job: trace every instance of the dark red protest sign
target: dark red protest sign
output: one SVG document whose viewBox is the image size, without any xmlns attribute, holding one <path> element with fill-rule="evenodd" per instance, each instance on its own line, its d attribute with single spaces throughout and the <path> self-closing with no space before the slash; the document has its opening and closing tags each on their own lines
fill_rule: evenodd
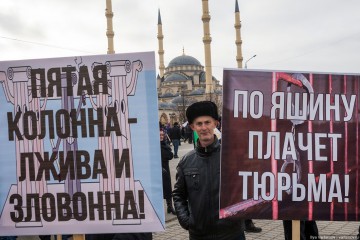
<svg viewBox="0 0 360 240">
<path fill-rule="evenodd" d="M 347 74 L 313 73 L 230 70 L 224 70 L 222 134 L 220 217 L 258 218 L 265 219 L 299 219 L 353 221 L 360 219 L 359 207 L 360 193 L 359 189 L 360 173 L 359 144 L 360 84 L 360 76 Z"/>
</svg>

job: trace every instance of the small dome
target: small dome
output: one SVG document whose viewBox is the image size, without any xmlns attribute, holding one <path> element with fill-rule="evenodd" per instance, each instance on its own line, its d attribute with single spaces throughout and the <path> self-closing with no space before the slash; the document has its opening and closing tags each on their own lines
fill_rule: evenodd
<svg viewBox="0 0 360 240">
<path fill-rule="evenodd" d="M 159 108 L 164 109 L 164 108 L 168 108 L 168 104 L 164 102 L 161 102 L 158 104 Z"/>
<path fill-rule="evenodd" d="M 173 73 L 169 74 L 167 77 L 166 75 L 165 81 L 183 81 L 190 80 L 187 77 L 181 74 L 177 73 Z"/>
<path fill-rule="evenodd" d="M 192 104 L 193 102 L 194 104 L 193 99 L 192 101 L 189 97 L 185 97 L 183 98 L 182 96 L 178 96 L 176 97 L 170 102 L 176 106 L 185 104 L 185 106 L 188 106 Z"/>
<path fill-rule="evenodd" d="M 176 109 L 177 106 L 176 105 L 172 103 L 160 102 L 158 106 L 159 106 L 160 109 L 172 109 L 172 110 Z"/>
<path fill-rule="evenodd" d="M 168 67 L 178 66 L 187 65 L 191 65 L 202 66 L 200 62 L 195 58 L 194 57 L 183 54 L 183 55 L 176 57 L 170 61 Z"/>
<path fill-rule="evenodd" d="M 194 90 L 189 94 L 192 95 L 201 95 L 205 93 L 205 89 L 199 89 L 201 88 Z"/>
<path fill-rule="evenodd" d="M 205 72 L 201 72 L 200 75 L 200 82 L 206 82 L 206 73 Z M 212 80 L 218 80 L 213 76 L 212 76 Z"/>
<path fill-rule="evenodd" d="M 166 92 L 168 93 L 164 93 L 164 94 L 160 96 L 163 97 L 171 97 L 176 96 L 170 92 Z"/>
<path fill-rule="evenodd" d="M 178 96 L 172 99 L 174 100 L 170 101 L 174 104 L 179 104 L 183 102 L 183 98 L 180 96 Z"/>
</svg>

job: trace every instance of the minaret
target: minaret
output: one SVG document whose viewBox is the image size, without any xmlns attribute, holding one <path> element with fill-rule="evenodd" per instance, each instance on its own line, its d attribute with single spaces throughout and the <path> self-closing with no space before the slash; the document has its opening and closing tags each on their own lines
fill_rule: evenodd
<svg viewBox="0 0 360 240">
<path fill-rule="evenodd" d="M 160 10 L 159 8 L 158 13 L 158 33 L 157 37 L 158 39 L 158 43 L 159 51 L 158 49 L 159 59 L 159 67 L 160 77 L 161 79 L 164 75 L 164 71 L 165 67 L 164 62 L 164 57 L 163 40 L 164 36 L 163 35 L 162 28 L 162 24 Z"/>
<path fill-rule="evenodd" d="M 240 29 L 241 29 L 240 13 L 239 11 L 238 0 L 234 0 L 236 1 L 235 8 L 235 22 L 234 26 L 236 31 L 236 42 L 235 40 L 237 50 L 237 54 L 236 59 L 238 67 L 238 68 L 242 68 L 243 59 L 242 52 L 242 42 Z"/>
<path fill-rule="evenodd" d="M 115 53 L 114 48 L 114 44 L 113 39 L 114 35 L 112 19 L 113 18 L 112 5 L 111 0 L 106 0 L 106 10 L 105 15 L 107 19 L 107 29 L 106 33 L 108 40 L 108 49 L 107 54 L 111 54 Z"/>
<path fill-rule="evenodd" d="M 211 99 L 211 93 L 213 92 L 212 81 L 212 74 L 211 53 L 211 39 L 212 41 L 210 34 L 210 25 L 209 23 L 211 18 L 209 14 L 209 11 L 208 0 L 202 0 L 202 7 L 203 13 L 202 17 L 204 34 L 203 40 L 205 52 L 205 64 L 206 84 L 206 88 L 205 93 L 210 95 L 210 101 Z"/>
</svg>

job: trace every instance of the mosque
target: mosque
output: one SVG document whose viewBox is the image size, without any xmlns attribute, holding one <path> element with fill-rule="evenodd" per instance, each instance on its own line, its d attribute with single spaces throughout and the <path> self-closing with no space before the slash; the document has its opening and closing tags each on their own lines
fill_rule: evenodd
<svg viewBox="0 0 360 240">
<path fill-rule="evenodd" d="M 158 41 L 159 69 L 159 73 L 157 77 L 158 103 L 158 107 L 159 121 L 163 124 L 169 124 L 172 126 L 174 122 L 186 123 L 186 118 L 185 113 L 188 106 L 195 102 L 205 100 L 210 100 L 216 103 L 221 111 L 222 107 L 222 86 L 219 80 L 212 75 L 211 54 L 210 18 L 208 0 L 202 0 L 202 16 L 204 35 L 203 40 L 205 52 L 205 66 L 193 56 L 186 54 L 184 48 L 182 55 L 174 57 L 165 68 L 163 42 L 164 37 L 162 29 L 162 23 L 160 9 L 158 13 L 158 30 L 157 37 Z M 240 30 L 241 26 L 238 0 L 235 0 L 235 34 L 236 38 L 235 42 L 237 51 L 236 59 L 238 68 L 242 68 L 242 64 L 243 60 L 241 47 L 242 43 Z M 108 38 L 108 53 L 114 53 L 113 46 L 113 40 L 114 34 L 112 26 L 112 19 L 113 15 L 111 7 L 111 0 L 106 0 L 106 6 L 107 30 L 106 34 Z"/>
<path fill-rule="evenodd" d="M 186 121 L 185 113 L 185 109 L 194 102 L 201 101 L 206 99 L 205 88 L 206 90 L 206 77 L 203 65 L 194 57 L 186 55 L 184 51 L 182 55 L 178 56 L 171 60 L 165 70 L 163 77 L 158 76 L 157 79 L 158 92 L 159 112 L 159 121 L 164 124 L 169 123 L 171 125 L 175 122 L 180 122 L 182 123 Z M 222 90 L 222 86 L 219 81 L 212 75 L 212 84 L 213 88 L 208 98 L 217 103 L 217 105 L 221 104 Z"/>
</svg>

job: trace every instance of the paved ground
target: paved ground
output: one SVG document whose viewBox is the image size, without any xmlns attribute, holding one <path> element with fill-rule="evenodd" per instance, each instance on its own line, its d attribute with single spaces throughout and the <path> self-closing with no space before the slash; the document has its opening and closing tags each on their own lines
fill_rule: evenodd
<svg viewBox="0 0 360 240">
<path fill-rule="evenodd" d="M 320 221 L 322 222 L 317 222 L 320 234 L 323 238 L 321 239 L 341 239 L 345 240 L 350 239 L 356 239 L 357 231 L 360 224 L 359 222 L 338 222 Z M 259 233 L 245 233 L 247 240 L 266 240 L 273 239 L 277 240 L 284 239 L 282 223 L 281 221 L 265 220 L 255 220 L 254 222 L 256 226 L 260 227 L 264 230 Z M 163 232 L 153 233 L 153 240 L 183 240 L 188 239 L 188 235 L 187 231 L 183 230 L 178 223 L 177 219 L 170 216 L 169 215 L 166 224 L 166 230 Z M 19 237 L 18 240 L 37 240 L 40 238 L 32 236 L 26 237 Z"/>
<path fill-rule="evenodd" d="M 319 221 L 317 223 L 319 230 L 320 236 L 325 237 L 321 239 L 356 239 L 356 235 L 358 234 L 359 222 L 339 222 Z M 264 220 L 254 220 L 255 225 L 262 228 L 264 230 L 259 233 L 245 233 L 247 240 L 255 240 L 284 239 L 282 221 Z M 180 227 L 177 220 L 175 219 L 166 222 L 166 231 L 153 234 L 153 240 L 183 240 L 188 239 L 188 233 Z"/>
<path fill-rule="evenodd" d="M 358 222 L 339 222 L 319 221 L 317 222 L 320 234 L 320 235 L 325 237 L 321 239 L 356 239 L 356 237 L 360 223 Z M 254 220 L 255 225 L 262 228 L 264 230 L 259 233 L 246 233 L 246 239 L 249 240 L 257 239 L 261 240 L 278 239 L 284 239 L 282 221 L 264 220 Z M 188 239 L 188 232 L 181 228 L 175 216 L 171 214 L 166 214 L 165 218 L 166 220 L 166 229 L 164 232 L 154 233 L 152 238 L 155 240 L 179 240 Z M 172 186 L 175 182 L 176 167 L 180 159 L 174 159 L 170 161 L 170 165 L 172 181 Z M 183 143 L 180 147 L 178 155 L 181 157 L 182 156 L 193 148 L 193 144 Z M 40 238 L 33 236 L 29 236 L 27 237 L 23 237 L 17 238 L 20 240 L 37 240 Z M 164 205 L 165 208 L 165 202 Z"/>
</svg>

